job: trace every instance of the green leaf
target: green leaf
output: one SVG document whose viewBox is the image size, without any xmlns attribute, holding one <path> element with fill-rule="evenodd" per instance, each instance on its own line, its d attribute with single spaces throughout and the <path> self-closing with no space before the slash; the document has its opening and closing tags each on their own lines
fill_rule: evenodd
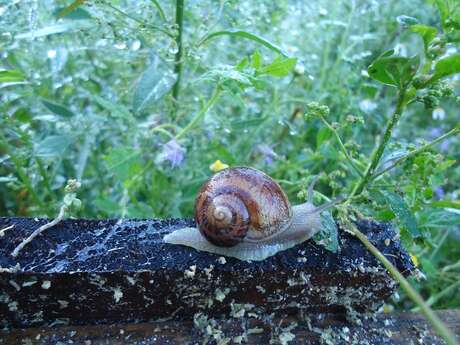
<svg viewBox="0 0 460 345">
<path fill-rule="evenodd" d="M 278 77 L 283 77 L 289 74 L 295 66 L 298 58 L 291 58 L 277 57 L 272 63 L 261 68 L 257 70 L 257 74 L 267 74 Z"/>
<path fill-rule="evenodd" d="M 322 143 L 326 141 L 328 139 L 332 137 L 333 133 L 328 127 L 321 127 L 317 134 L 316 139 L 316 146 L 317 148 L 321 147 Z"/>
<path fill-rule="evenodd" d="M 69 136 L 57 135 L 52 135 L 54 136 L 49 136 L 40 142 L 35 146 L 35 155 L 39 157 L 50 158 L 58 157 L 62 157 L 64 153 L 67 148 L 71 143 L 71 139 Z"/>
<path fill-rule="evenodd" d="M 430 259 L 425 258 L 421 258 L 421 263 L 423 272 L 429 277 L 435 277 L 438 275 L 438 271 Z"/>
<path fill-rule="evenodd" d="M 434 74 L 430 81 L 434 81 L 444 77 L 460 73 L 460 53 L 443 58 L 436 62 L 435 67 Z"/>
<path fill-rule="evenodd" d="M 321 230 L 314 235 L 313 239 L 315 243 L 323 246 L 328 250 L 335 253 L 339 250 L 338 235 L 338 229 L 336 224 L 332 216 L 331 212 L 327 211 L 321 212 Z"/>
<path fill-rule="evenodd" d="M 177 79 L 177 77 L 163 61 L 158 58 L 155 58 L 152 63 L 144 72 L 141 76 L 134 90 L 133 99 L 133 108 L 135 112 L 142 112 L 153 105 L 171 90 Z"/>
<path fill-rule="evenodd" d="M 29 111 L 28 108 L 23 107 L 18 109 L 13 113 L 12 117 L 20 121 L 20 122 L 27 123 L 31 121 L 32 117 L 32 116 Z"/>
<path fill-rule="evenodd" d="M 107 110 L 110 112 L 111 116 L 116 117 L 124 118 L 128 119 L 133 117 L 131 113 L 126 107 L 121 104 L 115 104 L 101 97 L 96 94 L 92 94 L 91 97 L 98 105 Z"/>
<path fill-rule="evenodd" d="M 214 38 L 221 36 L 231 36 L 239 38 L 243 38 L 251 40 L 260 44 L 284 56 L 288 56 L 280 47 L 274 44 L 262 37 L 252 33 L 246 31 L 240 30 L 223 30 L 225 31 L 220 31 L 212 33 L 208 35 L 201 40 L 200 45 Z"/>
<path fill-rule="evenodd" d="M 252 59 L 252 63 L 251 67 L 257 70 L 262 67 L 262 57 L 259 51 L 255 51 L 252 56 L 251 59 Z"/>
<path fill-rule="evenodd" d="M 448 200 L 442 200 L 438 201 L 435 201 L 430 203 L 429 205 L 433 207 L 448 208 L 459 209 L 460 211 L 460 201 Z"/>
<path fill-rule="evenodd" d="M 241 71 L 248 65 L 249 61 L 248 62 L 248 57 L 244 57 L 244 58 L 240 60 L 240 61 L 235 67 L 236 70 Z"/>
<path fill-rule="evenodd" d="M 15 39 L 26 39 L 42 37 L 61 33 L 87 29 L 94 28 L 95 24 L 94 20 L 79 20 L 77 21 L 66 21 L 62 23 L 50 25 L 42 28 L 26 32 L 15 36 Z"/>
<path fill-rule="evenodd" d="M 425 212 L 421 213 L 421 215 L 419 223 L 420 227 L 431 228 L 449 228 L 460 225 L 460 214 L 455 212 L 450 211 L 447 209 L 432 209 Z"/>
<path fill-rule="evenodd" d="M 76 115 L 71 111 L 71 110 L 64 106 L 45 99 L 42 99 L 42 104 L 49 110 L 55 114 L 58 115 L 65 117 L 72 117 Z"/>
<path fill-rule="evenodd" d="M 18 82 L 26 80 L 22 72 L 18 70 L 2 70 L 4 71 L 0 71 L 0 82 Z"/>
<path fill-rule="evenodd" d="M 416 73 L 419 65 L 419 57 L 417 56 L 410 57 L 394 56 L 394 50 L 390 50 L 385 52 L 372 63 L 368 68 L 368 73 L 370 77 L 385 84 L 402 88 L 410 82 Z"/>
<path fill-rule="evenodd" d="M 392 210 L 402 226 L 406 228 L 414 238 L 420 237 L 420 232 L 417 226 L 417 222 L 414 216 L 410 210 L 404 199 L 397 194 L 389 191 L 382 191 L 383 196 L 384 196 L 389 207 Z"/>
<path fill-rule="evenodd" d="M 238 70 L 232 66 L 225 65 L 218 68 L 213 69 L 206 74 L 205 78 L 221 84 L 233 91 L 236 88 L 244 89 L 245 87 L 254 86 L 256 79 L 251 75 L 242 71 Z"/>
<path fill-rule="evenodd" d="M 140 172 L 142 166 L 142 162 L 140 158 L 140 152 L 136 150 L 130 148 L 124 147 L 116 148 L 111 151 L 109 155 L 104 158 L 106 162 L 108 170 L 113 173 L 119 181 L 124 182 L 129 180 L 133 177 Z"/>
<path fill-rule="evenodd" d="M 409 30 L 420 35 L 422 37 L 424 44 L 425 51 L 427 51 L 429 45 L 433 39 L 437 36 L 438 30 L 434 27 L 424 25 L 420 24 L 416 24 L 409 27 Z"/>
<path fill-rule="evenodd" d="M 460 6 L 458 6 L 458 0 L 435 0 L 437 6 L 441 16 L 441 23 L 444 31 L 449 32 L 450 30 L 460 26 Z"/>
<path fill-rule="evenodd" d="M 250 127 L 257 127 L 259 126 L 268 119 L 268 115 L 264 117 L 256 118 L 247 120 L 233 121 L 232 120 L 231 125 L 232 129 L 246 129 Z"/>
</svg>

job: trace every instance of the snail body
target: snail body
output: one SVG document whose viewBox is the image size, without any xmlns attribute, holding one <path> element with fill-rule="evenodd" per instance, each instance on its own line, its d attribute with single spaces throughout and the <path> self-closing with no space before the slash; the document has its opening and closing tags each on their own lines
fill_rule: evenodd
<svg viewBox="0 0 460 345">
<path fill-rule="evenodd" d="M 179 229 L 163 237 L 166 243 L 189 246 L 201 251 L 205 251 L 221 255 L 234 257 L 243 260 L 260 261 L 279 252 L 290 248 L 312 237 L 321 227 L 320 212 L 330 205 L 315 207 L 312 202 L 312 185 L 309 189 L 309 197 L 307 202 L 299 205 L 291 206 L 286 195 L 278 183 L 259 170 L 247 167 L 237 167 L 222 170 L 212 176 L 201 188 L 195 202 L 195 218 L 197 227 L 188 227 Z"/>
</svg>

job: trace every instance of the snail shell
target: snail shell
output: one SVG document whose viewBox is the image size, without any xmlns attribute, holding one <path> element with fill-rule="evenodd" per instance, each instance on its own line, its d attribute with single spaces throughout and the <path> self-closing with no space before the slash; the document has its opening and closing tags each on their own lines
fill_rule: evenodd
<svg viewBox="0 0 460 345">
<path fill-rule="evenodd" d="M 243 167 L 223 169 L 215 174 L 202 186 L 195 202 L 195 218 L 198 228 L 181 228 L 165 236 L 163 240 L 167 243 L 190 246 L 198 250 L 235 257 L 241 260 L 261 260 L 301 243 L 314 235 L 321 228 L 320 212 L 324 207 L 317 208 L 310 202 L 291 207 L 286 195 L 278 183 L 262 172 L 253 168 Z"/>
<path fill-rule="evenodd" d="M 195 219 L 202 235 L 214 245 L 226 247 L 235 246 L 243 241 L 254 242 L 266 240 L 275 234 L 286 230 L 292 221 L 292 210 L 286 195 L 278 184 L 263 172 L 247 167 L 239 168 L 225 169 L 215 174 L 204 184 L 199 193 L 195 205 Z"/>
</svg>

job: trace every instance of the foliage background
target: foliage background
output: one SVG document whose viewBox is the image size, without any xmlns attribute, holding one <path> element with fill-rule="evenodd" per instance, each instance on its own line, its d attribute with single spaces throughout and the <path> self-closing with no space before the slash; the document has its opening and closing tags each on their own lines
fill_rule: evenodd
<svg viewBox="0 0 460 345">
<path fill-rule="evenodd" d="M 88 1 L 76 10 L 60 18 L 60 11 L 72 1 L 0 1 L 0 68 L 21 73 L 17 79 L 0 79 L 0 214 L 7 216 L 55 216 L 63 197 L 66 180 L 74 177 L 83 182 L 78 194 L 83 206 L 72 214 L 78 217 L 191 217 L 196 190 L 210 174 L 210 165 L 218 159 L 229 165 L 249 165 L 261 169 L 280 181 L 294 203 L 302 199 L 311 176 L 320 175 L 316 190 L 330 198 L 347 192 L 355 176 L 344 161 L 332 133 L 318 120 L 305 119 L 306 105 L 314 100 L 330 107 L 328 120 L 336 126 L 352 156 L 365 162 L 394 107 L 395 91 L 370 79 L 366 71 L 370 63 L 385 50 L 395 48 L 400 55 L 412 55 L 424 49 L 422 40 L 402 27 L 395 17 L 409 14 L 425 24 L 440 28 L 438 12 L 431 2 L 417 1 L 267 1 L 186 1 L 184 10 L 182 75 L 177 102 L 172 96 L 176 50 L 175 1 L 161 2 L 164 19 L 153 1 Z M 456 135 L 390 173 L 389 179 L 375 183 L 369 191 L 370 201 L 359 206 L 362 214 L 382 220 L 398 220 L 378 191 L 389 190 L 403 196 L 425 238 L 422 242 L 405 241 L 428 280 L 413 282 L 435 308 L 460 307 L 460 216 L 458 209 L 435 206 L 434 201 L 460 200 L 460 141 Z M 433 110 L 416 103 L 406 110 L 385 155 L 388 159 L 425 140 L 432 140 L 459 123 L 459 108 L 454 99 L 445 99 Z M 284 77 L 265 75 L 257 79 L 257 88 L 231 71 L 245 58 L 252 62 L 256 51 L 267 65 L 279 55 L 254 41 L 235 36 L 221 36 L 205 42 L 201 39 L 211 32 L 230 29 L 246 30 L 269 40 L 297 59 L 297 66 Z M 178 140 L 171 139 L 206 105 L 218 80 L 224 91 L 199 123 Z M 448 81 L 459 95 L 459 75 Z M 412 304 L 403 297 L 397 304 L 409 309 Z M 458 52 L 458 46 L 449 46 L 450 52 Z"/>
</svg>

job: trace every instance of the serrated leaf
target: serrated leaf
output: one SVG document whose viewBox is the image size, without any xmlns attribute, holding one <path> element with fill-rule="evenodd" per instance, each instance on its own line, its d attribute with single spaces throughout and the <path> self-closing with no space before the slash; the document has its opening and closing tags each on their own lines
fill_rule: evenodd
<svg viewBox="0 0 460 345">
<path fill-rule="evenodd" d="M 0 82 L 18 82 L 26 80 L 22 72 L 18 70 L 2 70 L 4 71 L 0 71 Z"/>
<path fill-rule="evenodd" d="M 35 155 L 39 157 L 53 158 L 54 157 L 61 157 L 64 153 L 67 148 L 71 143 L 71 139 L 67 136 L 59 135 L 53 135 L 47 137 L 35 146 Z"/>
<path fill-rule="evenodd" d="M 121 147 L 112 150 L 109 155 L 105 157 L 107 168 L 110 172 L 114 173 L 116 177 L 119 181 L 123 182 L 127 181 L 138 173 L 140 172 L 142 164 L 140 157 L 140 152 L 131 148 Z"/>
<path fill-rule="evenodd" d="M 331 212 L 327 211 L 321 212 L 321 230 L 314 235 L 313 239 L 315 243 L 323 246 L 328 250 L 332 252 L 337 252 L 339 248 L 338 235 L 338 229 L 336 224 L 332 216 Z"/>
<path fill-rule="evenodd" d="M 257 74 L 267 74 L 278 77 L 283 77 L 289 74 L 295 66 L 298 58 L 290 58 L 278 57 L 271 63 L 257 70 Z"/>
<path fill-rule="evenodd" d="M 49 110 L 55 114 L 58 115 L 65 117 L 70 117 L 75 116 L 75 115 L 71 110 L 64 106 L 60 104 L 52 102 L 52 101 L 44 99 L 42 99 L 42 104 Z"/>
<path fill-rule="evenodd" d="M 158 58 L 155 58 L 152 63 L 144 72 L 141 76 L 134 90 L 133 99 L 133 110 L 137 113 L 142 112 L 153 105 L 171 90 L 177 79 L 177 77 L 168 66 Z"/>
<path fill-rule="evenodd" d="M 431 228 L 442 228 L 456 226 L 460 225 L 460 213 L 457 211 L 452 211 L 445 209 L 441 210 L 437 209 L 432 209 L 422 213 L 419 221 L 420 227 Z"/>
<path fill-rule="evenodd" d="M 368 68 L 368 73 L 370 77 L 385 84 L 398 87 L 402 87 L 408 84 L 412 79 L 416 73 L 419 66 L 420 61 L 418 56 L 409 57 L 393 56 L 394 50 L 389 50 L 376 59 Z"/>
<path fill-rule="evenodd" d="M 437 80 L 444 77 L 460 73 L 460 54 L 453 54 L 455 55 L 448 56 L 436 62 L 433 76 L 431 81 Z"/>
<path fill-rule="evenodd" d="M 382 191 L 383 196 L 384 196 L 389 207 L 393 212 L 402 226 L 406 228 L 410 233 L 411 236 L 415 238 L 420 237 L 420 232 L 417 226 L 417 222 L 409 207 L 406 203 L 402 197 L 395 193 L 388 191 Z"/>
<path fill-rule="evenodd" d="M 428 46 L 435 37 L 437 36 L 438 30 L 434 27 L 429 26 L 420 24 L 415 24 L 417 25 L 410 25 L 409 30 L 415 33 L 416 33 L 422 37 L 424 43 L 425 51 L 427 51 L 428 50 Z"/>
</svg>

